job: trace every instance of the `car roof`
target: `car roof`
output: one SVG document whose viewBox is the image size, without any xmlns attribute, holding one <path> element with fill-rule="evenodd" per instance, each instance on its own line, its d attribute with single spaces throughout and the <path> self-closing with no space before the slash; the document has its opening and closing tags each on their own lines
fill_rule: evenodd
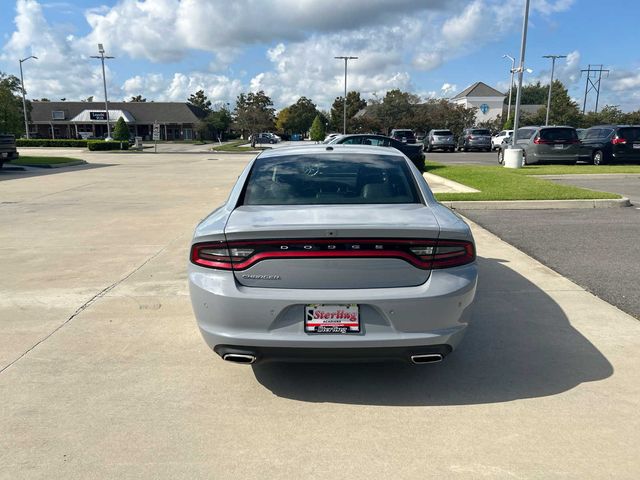
<svg viewBox="0 0 640 480">
<path fill-rule="evenodd" d="M 375 146 L 361 145 L 322 144 L 314 145 L 293 146 L 277 148 L 265 150 L 259 154 L 256 158 L 267 158 L 292 155 L 311 154 L 347 153 L 360 154 L 378 154 L 388 156 L 394 156 L 405 157 L 402 153 L 392 148 Z"/>
</svg>

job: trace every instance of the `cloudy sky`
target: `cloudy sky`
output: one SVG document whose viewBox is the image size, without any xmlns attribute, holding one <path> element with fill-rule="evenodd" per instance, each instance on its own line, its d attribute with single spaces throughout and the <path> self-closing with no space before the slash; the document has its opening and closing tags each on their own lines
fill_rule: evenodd
<svg viewBox="0 0 640 480">
<path fill-rule="evenodd" d="M 349 89 L 359 90 L 365 97 L 382 96 L 388 89 L 399 88 L 427 97 L 450 97 L 475 81 L 483 81 L 504 91 L 508 88 L 509 64 L 502 54 L 519 55 L 524 0 L 59 0 L 0 0 L 0 71 L 19 75 L 18 59 L 35 54 L 39 59 L 24 63 L 26 89 L 30 98 L 79 100 L 91 95 L 103 99 L 99 62 L 88 57 L 97 53 L 97 43 L 103 43 L 109 55 L 117 57 L 108 62 L 107 78 L 110 98 L 117 101 L 140 93 L 150 100 L 183 101 L 197 89 L 204 89 L 210 99 L 219 103 L 232 102 L 240 92 L 264 90 L 280 109 L 305 95 L 325 109 L 343 90 L 343 63 L 332 58 L 340 54 L 360 57 L 349 65 Z M 626 110 L 640 109 L 640 56 L 637 29 L 640 7 L 639 0 L 618 0 L 606 8 L 601 0 L 532 0 L 526 66 L 534 72 L 525 76 L 526 81 L 548 81 L 550 66 L 543 54 L 568 54 L 568 59 L 559 61 L 556 72 L 569 88 L 572 96 L 582 105 L 585 82 L 579 70 L 590 64 L 603 64 L 612 71 L 602 83 L 601 104 L 615 104 Z"/>
</svg>

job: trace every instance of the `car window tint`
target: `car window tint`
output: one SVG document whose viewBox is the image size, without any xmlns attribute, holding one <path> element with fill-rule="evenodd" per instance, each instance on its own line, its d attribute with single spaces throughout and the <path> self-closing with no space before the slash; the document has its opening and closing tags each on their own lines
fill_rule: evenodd
<svg viewBox="0 0 640 480">
<path fill-rule="evenodd" d="M 532 136 L 535 131 L 535 129 L 528 129 L 524 128 L 522 129 L 518 129 L 517 135 L 516 136 L 516 140 L 519 140 L 528 139 Z"/>
<path fill-rule="evenodd" d="M 360 137 L 349 137 L 348 139 L 347 137 L 344 141 L 340 141 L 339 143 L 344 144 L 361 144 L 362 142 L 362 138 Z"/>
<path fill-rule="evenodd" d="M 490 131 L 485 129 L 473 129 L 475 130 L 471 130 L 471 134 L 474 135 L 483 135 L 490 136 Z"/>
<path fill-rule="evenodd" d="M 591 139 L 600 137 L 600 135 L 601 129 L 593 128 L 589 128 L 586 132 L 584 136 L 584 139 Z"/>
<path fill-rule="evenodd" d="M 436 130 L 438 131 L 434 131 L 434 135 L 441 136 L 451 136 L 454 134 L 449 130 Z"/>
<path fill-rule="evenodd" d="M 618 129 L 618 136 L 628 141 L 640 141 L 640 127 L 626 127 Z"/>
<path fill-rule="evenodd" d="M 572 140 L 577 139 L 577 134 L 575 128 L 552 128 L 550 129 L 541 129 L 541 130 L 539 135 L 541 139 L 549 141 L 561 141 Z"/>
<path fill-rule="evenodd" d="M 316 156 L 306 154 L 256 159 L 247 181 L 242 205 L 293 205 L 316 204 L 363 204 L 372 203 L 385 204 L 408 203 L 420 203 L 413 177 L 405 160 L 401 157 L 384 155 L 342 154 L 337 153 L 330 155 L 323 154 Z"/>
</svg>

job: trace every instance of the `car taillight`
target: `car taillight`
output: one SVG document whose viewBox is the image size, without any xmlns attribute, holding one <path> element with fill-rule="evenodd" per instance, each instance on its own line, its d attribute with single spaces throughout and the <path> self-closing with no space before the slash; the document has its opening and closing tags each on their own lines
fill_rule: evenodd
<svg viewBox="0 0 640 480">
<path fill-rule="evenodd" d="M 533 141 L 534 144 L 547 144 L 552 143 L 548 141 L 541 138 L 537 136 Z"/>
<path fill-rule="evenodd" d="M 468 140 L 472 140 L 474 137 L 472 135 L 468 135 L 467 138 Z"/>
<path fill-rule="evenodd" d="M 253 254 L 253 249 L 247 248 L 235 248 L 237 247 L 228 248 L 226 242 L 215 242 L 211 243 L 202 243 L 193 245 L 191 251 L 191 260 L 194 264 L 210 268 L 228 270 L 232 270 L 233 263 L 241 262 Z"/>
<path fill-rule="evenodd" d="M 438 269 L 464 265 L 475 261 L 475 249 L 473 243 L 465 241 L 460 241 L 438 240 L 436 247 L 430 246 L 413 246 L 409 249 L 422 260 L 427 262 L 431 262 L 431 269 Z"/>
<path fill-rule="evenodd" d="M 418 268 L 427 270 L 458 266 L 473 262 L 475 258 L 475 250 L 472 242 L 453 240 L 382 239 L 328 239 L 284 240 L 271 240 L 197 243 L 191 247 L 191 262 L 202 267 L 223 270 L 246 270 L 262 260 L 320 258 L 395 258 L 404 260 Z"/>
<path fill-rule="evenodd" d="M 626 144 L 626 139 L 615 136 L 611 141 L 611 143 L 615 145 L 622 144 Z"/>
</svg>

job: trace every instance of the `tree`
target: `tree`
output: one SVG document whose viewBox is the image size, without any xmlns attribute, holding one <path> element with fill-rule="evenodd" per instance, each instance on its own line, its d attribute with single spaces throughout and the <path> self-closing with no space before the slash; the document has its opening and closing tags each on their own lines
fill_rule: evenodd
<svg viewBox="0 0 640 480">
<path fill-rule="evenodd" d="M 201 137 L 204 139 L 216 139 L 220 142 L 228 129 L 232 122 L 231 112 L 226 108 L 224 107 L 219 110 L 211 112 L 203 121 L 200 130 Z"/>
<path fill-rule="evenodd" d="M 315 119 L 314 119 L 310 129 L 310 140 L 317 142 L 324 140 L 325 134 L 325 126 L 322 120 L 320 115 L 316 115 Z"/>
<path fill-rule="evenodd" d="M 275 126 L 278 131 L 283 132 L 287 132 L 287 126 L 289 122 L 290 114 L 289 107 L 286 107 L 278 112 L 276 119 Z"/>
<path fill-rule="evenodd" d="M 578 107 L 577 103 L 572 100 L 567 90 L 559 80 L 554 80 L 552 87 L 552 93 L 551 108 L 548 122 L 552 125 L 566 125 L 577 126 L 581 124 L 583 120 Z M 548 93 L 548 86 L 541 86 L 546 92 L 544 100 L 544 106 L 534 114 L 522 114 L 519 126 L 536 125 L 544 125 L 546 118 L 546 104 Z M 538 82 L 536 88 L 540 87 Z"/>
<path fill-rule="evenodd" d="M 191 95 L 190 95 L 187 101 L 190 104 L 203 110 L 208 113 L 211 112 L 211 101 L 207 97 L 202 89 Z"/>
<path fill-rule="evenodd" d="M 122 143 L 125 141 L 129 141 L 130 134 L 128 126 L 125 121 L 122 115 L 117 121 L 115 125 L 114 129 L 112 133 L 114 140 L 120 141 L 121 148 L 122 150 Z"/>
<path fill-rule="evenodd" d="M 354 119 L 355 115 L 367 106 L 366 100 L 362 99 L 359 92 L 355 91 L 351 91 L 347 93 L 346 111 L 347 121 L 347 131 L 352 132 L 358 131 L 358 121 Z M 330 116 L 330 126 L 333 131 L 342 131 L 344 122 L 344 96 L 338 96 L 334 101 L 331 107 Z"/>
<path fill-rule="evenodd" d="M 0 72 L 0 132 L 13 134 L 19 136 L 25 133 L 24 128 L 24 122 L 21 97 L 21 86 L 20 81 L 17 77 Z M 29 114 L 32 105 L 27 100 L 27 114 Z"/>
<path fill-rule="evenodd" d="M 262 90 L 256 93 L 250 92 L 246 94 L 242 93 L 236 98 L 236 107 L 234 111 L 235 127 L 243 133 L 248 132 L 251 136 L 252 144 L 255 148 L 255 134 L 260 131 L 269 129 L 273 127 L 275 119 L 273 104 L 272 100 Z"/>
<path fill-rule="evenodd" d="M 289 131 L 293 133 L 304 133 L 308 132 L 315 118 L 319 113 L 314 103 L 306 97 L 302 96 L 293 104 L 287 107 L 287 120 L 284 126 L 286 131 Z"/>
<path fill-rule="evenodd" d="M 142 97 L 142 95 L 131 96 L 130 102 L 146 102 L 147 100 L 147 99 Z"/>
<path fill-rule="evenodd" d="M 415 116 L 417 108 L 415 108 L 420 102 L 420 98 L 416 95 L 408 92 L 404 92 L 398 89 L 394 89 L 387 92 L 385 96 L 382 100 L 370 101 L 371 104 L 377 104 L 376 112 L 379 120 L 382 126 L 382 130 L 387 134 L 394 128 L 410 128 L 418 126 Z"/>
</svg>

